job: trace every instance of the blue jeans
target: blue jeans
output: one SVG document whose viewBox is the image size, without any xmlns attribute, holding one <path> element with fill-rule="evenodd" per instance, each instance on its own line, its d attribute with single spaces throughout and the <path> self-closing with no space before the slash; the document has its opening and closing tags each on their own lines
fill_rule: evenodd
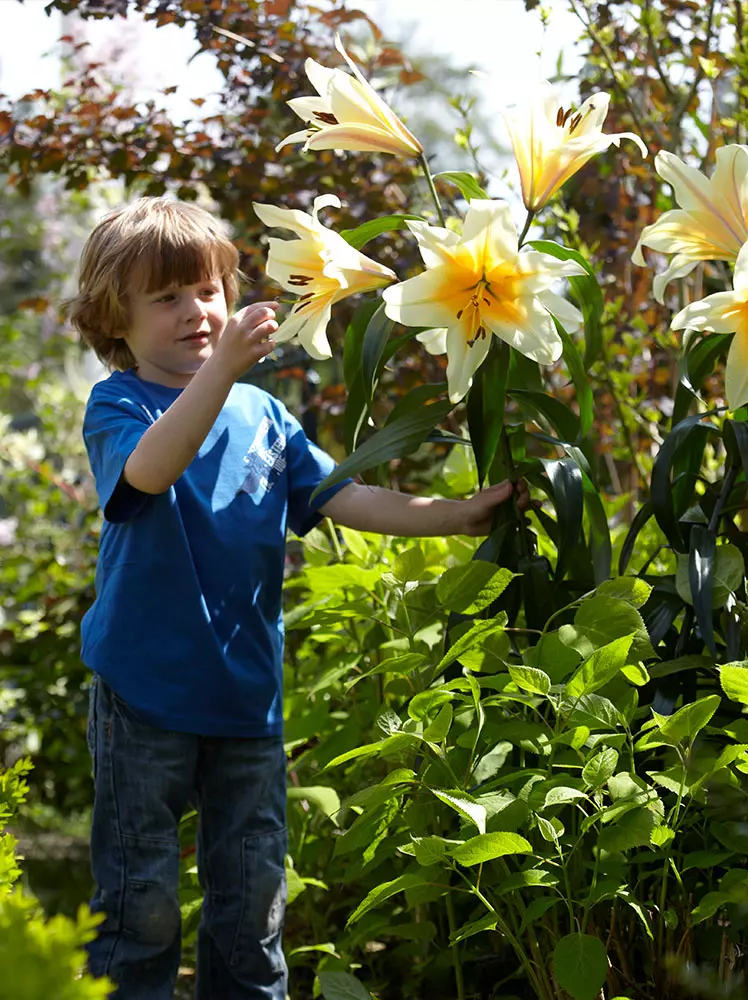
<svg viewBox="0 0 748 1000">
<path fill-rule="evenodd" d="M 197 1000 L 286 1000 L 287 972 L 281 944 L 286 898 L 284 859 L 286 848 L 285 806 L 286 764 L 281 737 L 249 739 L 217 738 L 162 730 L 146 724 L 96 675 L 91 688 L 88 737 L 93 763 L 95 794 L 91 835 L 92 870 L 97 886 L 91 909 L 107 915 L 96 940 L 89 945 L 89 963 L 93 975 L 108 975 L 117 985 L 116 1000 L 171 1000 L 178 972 L 181 947 L 181 924 L 178 900 L 179 861 L 178 822 L 189 803 L 199 808 L 197 860 L 204 897 L 197 946 Z"/>
</svg>

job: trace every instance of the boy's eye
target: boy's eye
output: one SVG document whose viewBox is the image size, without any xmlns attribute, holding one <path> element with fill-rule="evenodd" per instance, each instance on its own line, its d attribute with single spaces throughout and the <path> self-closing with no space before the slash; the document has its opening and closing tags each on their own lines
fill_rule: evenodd
<svg viewBox="0 0 748 1000">
<path fill-rule="evenodd" d="M 155 299 L 156 302 L 166 302 L 170 301 L 174 299 L 173 293 L 164 293 Z"/>
</svg>

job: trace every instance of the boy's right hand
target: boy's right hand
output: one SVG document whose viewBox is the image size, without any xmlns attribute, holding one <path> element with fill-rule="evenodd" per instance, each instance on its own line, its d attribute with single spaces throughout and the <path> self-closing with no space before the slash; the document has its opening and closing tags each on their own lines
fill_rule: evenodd
<svg viewBox="0 0 748 1000">
<path fill-rule="evenodd" d="M 263 301 L 246 306 L 229 319 L 214 352 L 215 361 L 222 365 L 233 382 L 250 369 L 259 361 L 273 351 L 275 344 L 271 336 L 279 327 L 274 315 L 280 304 L 276 301 Z"/>
</svg>

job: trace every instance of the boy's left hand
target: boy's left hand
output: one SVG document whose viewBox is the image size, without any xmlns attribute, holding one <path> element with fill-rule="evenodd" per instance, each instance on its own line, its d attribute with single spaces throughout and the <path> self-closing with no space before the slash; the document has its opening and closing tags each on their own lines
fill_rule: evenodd
<svg viewBox="0 0 748 1000">
<path fill-rule="evenodd" d="M 514 497 L 518 509 L 525 510 L 532 505 L 528 489 L 524 480 L 520 479 L 514 487 L 509 481 L 485 488 L 470 498 L 461 502 L 461 513 L 463 520 L 463 525 L 458 532 L 465 535 L 482 537 L 491 533 L 496 507 Z"/>
</svg>

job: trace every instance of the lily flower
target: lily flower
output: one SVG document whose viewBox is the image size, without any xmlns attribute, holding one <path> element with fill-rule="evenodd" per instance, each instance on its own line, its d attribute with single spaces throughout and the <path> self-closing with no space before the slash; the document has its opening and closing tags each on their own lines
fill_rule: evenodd
<svg viewBox="0 0 748 1000">
<path fill-rule="evenodd" d="M 565 182 L 594 156 L 608 148 L 611 144 L 619 146 L 622 139 L 630 139 L 638 145 L 643 156 L 647 156 L 647 148 L 639 136 L 633 133 L 604 134 L 601 130 L 607 114 L 610 98 L 607 93 L 599 92 L 586 99 L 577 112 L 562 107 L 556 89 L 544 80 L 527 106 L 504 113 L 521 179 L 523 201 L 528 211 L 537 212 Z"/>
<path fill-rule="evenodd" d="M 294 112 L 307 123 L 307 127 L 286 137 L 276 147 L 276 151 L 291 143 L 304 142 L 303 151 L 333 149 L 381 152 L 418 157 L 423 153 L 422 146 L 363 76 L 346 52 L 337 33 L 334 44 L 353 72 L 353 76 L 340 69 L 329 69 L 310 58 L 305 61 L 305 72 L 319 96 L 295 98 L 287 102 Z"/>
<path fill-rule="evenodd" d="M 467 393 L 475 371 L 488 355 L 491 334 L 500 338 L 528 357 L 542 364 L 553 364 L 562 354 L 562 343 L 552 319 L 555 315 L 568 331 L 580 328 L 582 313 L 550 289 L 559 278 L 584 273 L 582 266 L 573 261 L 563 261 L 544 253 L 527 249 L 519 250 L 517 233 L 506 201 L 470 200 L 462 234 L 408 219 L 407 225 L 416 238 L 427 270 L 383 291 L 387 316 L 405 325 L 432 328 L 416 336 L 431 354 L 448 354 L 447 375 L 450 399 L 455 403 Z"/>
<path fill-rule="evenodd" d="M 631 259 L 636 265 L 647 266 L 641 248 L 645 246 L 673 256 L 666 270 L 654 276 L 653 289 L 655 300 L 664 302 L 664 290 L 669 282 L 687 275 L 703 260 L 718 260 L 735 261 L 742 246 L 748 238 L 748 147 L 733 144 L 717 149 L 715 169 L 710 179 L 672 153 L 660 151 L 655 158 L 655 168 L 660 177 L 672 186 L 679 209 L 667 211 L 656 221 L 643 229 Z"/>
<path fill-rule="evenodd" d="M 748 402 L 748 244 L 744 244 L 738 254 L 733 277 L 733 291 L 718 292 L 690 304 L 676 314 L 671 323 L 672 330 L 688 329 L 719 333 L 735 333 L 728 353 L 725 376 L 725 388 L 728 405 L 732 410 Z"/>
<path fill-rule="evenodd" d="M 318 218 L 319 210 L 329 206 L 340 207 L 340 201 L 334 194 L 315 197 L 312 214 L 300 211 L 253 203 L 258 218 L 267 226 L 288 229 L 297 234 L 299 239 L 289 240 L 270 238 L 266 274 L 285 289 L 300 295 L 288 315 L 271 338 L 278 344 L 296 339 L 314 359 L 321 360 L 332 355 L 326 332 L 333 304 L 350 295 L 375 289 L 398 279 L 393 271 L 377 263 L 353 248 L 338 234 L 322 225 Z"/>
</svg>

